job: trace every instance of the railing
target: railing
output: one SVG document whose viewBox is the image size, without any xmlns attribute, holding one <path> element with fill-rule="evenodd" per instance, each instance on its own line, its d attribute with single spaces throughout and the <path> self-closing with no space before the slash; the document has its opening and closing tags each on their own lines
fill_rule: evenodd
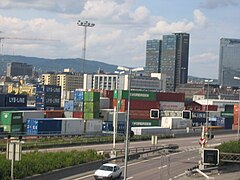
<svg viewBox="0 0 240 180">
<path fill-rule="evenodd" d="M 240 154 L 234 153 L 220 153 L 220 161 L 225 162 L 227 162 L 240 163 Z"/>
</svg>

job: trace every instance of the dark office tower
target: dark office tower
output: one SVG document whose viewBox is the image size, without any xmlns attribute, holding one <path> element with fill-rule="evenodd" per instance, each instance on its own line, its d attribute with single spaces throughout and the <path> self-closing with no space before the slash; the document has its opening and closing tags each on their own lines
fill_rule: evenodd
<svg viewBox="0 0 240 180">
<path fill-rule="evenodd" d="M 162 42 L 163 41 L 154 39 L 155 40 L 147 40 L 146 51 L 146 58 L 145 71 L 146 75 L 149 75 L 149 77 L 151 73 L 160 73 L 160 69 L 161 63 L 160 65 L 161 59 L 161 50 Z"/>
<path fill-rule="evenodd" d="M 8 77 L 17 76 L 22 76 L 29 75 L 27 76 L 32 77 L 32 72 L 33 66 L 31 65 L 29 65 L 25 63 L 11 62 L 13 63 L 8 63 L 7 66 L 7 75 Z"/>
<path fill-rule="evenodd" d="M 240 81 L 233 78 L 236 77 L 240 77 L 240 39 L 233 39 L 225 38 L 221 38 L 220 41 L 220 45 L 219 64 L 219 77 L 218 75 L 219 84 L 220 86 L 225 87 L 229 86 L 230 87 L 237 86 L 235 87 L 240 87 Z"/>
<path fill-rule="evenodd" d="M 175 91 L 176 87 L 177 87 L 181 84 L 183 84 L 187 83 L 188 76 L 188 72 L 189 50 L 189 34 L 185 33 L 174 33 L 176 34 L 168 35 L 164 35 L 163 38 L 162 46 L 161 67 L 161 73 L 166 74 L 166 86 L 167 91 Z"/>
</svg>

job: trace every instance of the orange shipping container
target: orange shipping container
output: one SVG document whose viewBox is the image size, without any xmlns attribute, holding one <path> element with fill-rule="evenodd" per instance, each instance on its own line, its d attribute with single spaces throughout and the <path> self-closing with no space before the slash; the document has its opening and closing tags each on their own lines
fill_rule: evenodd
<svg viewBox="0 0 240 180">
<path fill-rule="evenodd" d="M 81 112 L 73 112 L 73 118 L 83 118 L 83 114 L 85 113 Z"/>
<path fill-rule="evenodd" d="M 234 124 L 233 122 L 235 128 L 235 125 L 237 129 L 238 122 L 239 110 L 239 105 L 238 104 L 234 104 L 234 115 L 233 113 L 234 117 Z"/>
</svg>

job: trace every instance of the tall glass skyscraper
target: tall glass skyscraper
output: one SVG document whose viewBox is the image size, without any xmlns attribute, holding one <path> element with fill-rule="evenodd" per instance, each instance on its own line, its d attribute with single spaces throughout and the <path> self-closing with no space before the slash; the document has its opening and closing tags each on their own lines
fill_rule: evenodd
<svg viewBox="0 0 240 180">
<path fill-rule="evenodd" d="M 160 72 L 164 74 L 166 74 L 167 79 L 166 80 L 167 83 L 166 86 L 167 91 L 175 91 L 176 87 L 180 85 L 180 84 L 184 84 L 187 83 L 188 76 L 188 72 L 189 50 L 189 39 L 190 35 L 186 33 L 175 33 L 171 35 L 164 35 L 163 38 L 162 47 L 161 64 L 161 68 Z"/>
<path fill-rule="evenodd" d="M 149 77 L 151 73 L 160 73 L 161 61 L 161 49 L 162 41 L 160 40 L 155 39 L 153 40 L 147 40 L 146 49 L 146 56 L 145 71 L 146 75 L 149 75 Z"/>
<path fill-rule="evenodd" d="M 219 74 L 218 78 L 219 82 L 219 85 L 223 87 L 227 87 L 227 86 L 231 87 L 235 86 L 236 87 L 240 87 L 240 81 L 234 79 L 234 76 L 240 77 L 240 39 L 233 39 L 225 38 L 221 38 L 220 41 L 220 45 L 219 64 Z"/>
</svg>

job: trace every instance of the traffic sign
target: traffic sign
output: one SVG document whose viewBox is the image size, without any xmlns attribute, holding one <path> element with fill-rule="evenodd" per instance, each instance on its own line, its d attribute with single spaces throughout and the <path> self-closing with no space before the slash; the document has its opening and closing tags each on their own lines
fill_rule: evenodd
<svg viewBox="0 0 240 180">
<path fill-rule="evenodd" d="M 205 145 L 206 141 L 206 139 L 201 137 L 199 140 L 199 144 L 201 145 Z"/>
</svg>

